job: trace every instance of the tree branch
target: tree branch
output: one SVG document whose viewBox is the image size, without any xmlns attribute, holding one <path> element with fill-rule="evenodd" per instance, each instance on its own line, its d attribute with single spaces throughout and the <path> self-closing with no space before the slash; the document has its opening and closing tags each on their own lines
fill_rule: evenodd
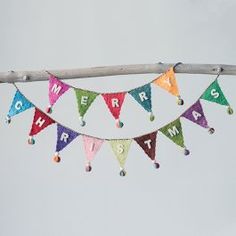
<svg viewBox="0 0 236 236">
<path fill-rule="evenodd" d="M 123 65 L 111 66 L 97 67 L 76 69 L 58 70 L 50 70 L 49 72 L 61 79 L 89 78 L 92 77 L 115 76 L 118 75 L 141 74 L 150 74 L 148 73 L 156 74 L 165 72 L 169 68 L 175 64 L 168 64 L 158 63 L 156 64 L 145 64 Z M 236 65 L 212 64 L 180 64 L 176 66 L 175 71 L 176 73 L 195 74 L 208 74 L 217 75 L 220 67 L 224 70 L 220 74 L 227 75 L 236 75 Z M 0 72 L 0 81 L 3 83 L 26 82 L 43 81 L 48 80 L 48 72 L 42 70 L 40 71 L 16 71 Z"/>
</svg>

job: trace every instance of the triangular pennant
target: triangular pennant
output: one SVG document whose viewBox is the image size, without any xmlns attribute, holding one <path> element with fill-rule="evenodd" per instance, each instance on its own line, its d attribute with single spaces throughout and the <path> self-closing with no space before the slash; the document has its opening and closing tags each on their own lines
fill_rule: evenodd
<svg viewBox="0 0 236 236">
<path fill-rule="evenodd" d="M 120 140 L 111 140 L 109 141 L 113 151 L 116 156 L 121 168 L 120 176 L 121 175 L 125 175 L 125 173 L 124 168 L 128 153 L 132 140 L 130 139 L 124 139 Z"/>
<path fill-rule="evenodd" d="M 50 104 L 47 109 L 47 113 L 51 113 L 52 111 L 52 107 L 56 102 L 59 98 L 60 97 L 70 88 L 70 86 L 57 79 L 55 76 L 51 75 L 50 74 L 49 81 L 49 102 Z"/>
<path fill-rule="evenodd" d="M 221 105 L 229 106 L 229 104 L 221 89 L 217 80 L 215 80 L 205 91 L 200 98 L 211 102 L 217 103 Z"/>
<path fill-rule="evenodd" d="M 114 93 L 102 94 L 103 97 L 106 103 L 106 104 L 114 118 L 116 119 L 116 124 L 118 128 L 120 128 L 124 125 L 123 124 L 120 120 L 120 113 L 122 106 L 123 103 L 125 98 L 126 93 L 124 92 L 120 93 Z"/>
<path fill-rule="evenodd" d="M 35 135 L 48 126 L 56 122 L 51 118 L 41 111 L 39 109 L 35 108 L 35 111 L 32 125 L 31 130 L 29 134 L 30 137 L 28 141 L 29 144 L 34 144 L 33 134 L 34 135 Z"/>
<path fill-rule="evenodd" d="M 87 136 L 88 135 L 83 135 L 83 141 L 85 150 L 86 158 L 88 163 L 86 165 L 86 171 L 89 172 L 92 170 L 91 163 L 91 162 L 94 158 L 97 152 L 98 152 L 102 145 L 104 141 L 104 140 L 93 137 Z"/>
<path fill-rule="evenodd" d="M 179 91 L 175 74 L 173 67 L 171 67 L 171 68 L 161 75 L 155 80 L 152 82 L 170 93 L 175 96 L 179 96 Z"/>
<path fill-rule="evenodd" d="M 130 95 L 143 107 L 146 111 L 150 113 L 150 120 L 153 121 L 154 119 L 154 115 L 152 113 L 152 108 L 151 91 L 151 86 L 150 84 L 146 84 L 146 85 L 137 88 L 130 91 L 129 92 Z"/>
<path fill-rule="evenodd" d="M 172 66 L 171 68 L 166 71 L 166 72 L 161 75 L 155 80 L 152 82 L 157 85 L 163 89 L 167 91 L 178 98 L 178 103 L 179 105 L 183 105 L 183 101 L 180 96 L 178 87 L 177 82 L 175 75 L 174 69 Z"/>
<path fill-rule="evenodd" d="M 182 147 L 185 148 L 184 141 L 183 133 L 182 130 L 182 126 L 179 118 L 161 128 L 158 130 L 160 131 L 166 136 L 173 141 L 173 142 Z"/>
<path fill-rule="evenodd" d="M 87 136 L 88 135 L 83 135 L 84 148 L 85 148 L 86 157 L 88 161 L 92 161 L 94 158 L 94 157 L 101 147 L 104 141 L 104 140 L 93 137 Z"/>
<path fill-rule="evenodd" d="M 6 120 L 9 124 L 10 122 L 12 117 L 20 113 L 25 111 L 26 110 L 31 108 L 35 106 L 29 101 L 25 97 L 21 92 L 17 90 L 14 96 L 10 109 L 6 118 Z"/>
<path fill-rule="evenodd" d="M 139 145 L 148 156 L 150 159 L 154 161 L 155 160 L 156 150 L 156 141 L 157 131 L 155 131 L 155 132 L 141 136 L 141 137 L 134 138 L 134 139 Z"/>
<path fill-rule="evenodd" d="M 204 114 L 204 112 L 202 106 L 200 102 L 200 100 L 199 100 L 195 103 L 182 114 L 181 116 L 184 117 L 189 120 L 205 128 L 209 128 L 208 123 Z"/>
<path fill-rule="evenodd" d="M 75 138 L 80 134 L 76 132 L 59 124 L 57 124 L 57 137 L 56 152 L 59 152 L 63 149 L 75 139 Z"/>
<path fill-rule="evenodd" d="M 78 110 L 80 115 L 79 119 L 80 117 L 81 126 L 83 126 L 85 125 L 85 121 L 83 119 L 84 116 L 90 106 L 99 94 L 95 92 L 79 89 L 73 89 L 75 90 L 76 98 L 77 98 Z"/>
</svg>

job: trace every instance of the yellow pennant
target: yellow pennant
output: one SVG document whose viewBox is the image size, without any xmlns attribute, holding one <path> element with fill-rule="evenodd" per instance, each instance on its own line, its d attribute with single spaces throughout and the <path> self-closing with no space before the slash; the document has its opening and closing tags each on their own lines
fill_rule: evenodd
<svg viewBox="0 0 236 236">
<path fill-rule="evenodd" d="M 160 76 L 155 80 L 154 79 L 153 83 L 159 86 L 175 96 L 179 97 L 179 92 L 175 75 L 174 69 L 172 66 L 171 68 Z"/>
</svg>

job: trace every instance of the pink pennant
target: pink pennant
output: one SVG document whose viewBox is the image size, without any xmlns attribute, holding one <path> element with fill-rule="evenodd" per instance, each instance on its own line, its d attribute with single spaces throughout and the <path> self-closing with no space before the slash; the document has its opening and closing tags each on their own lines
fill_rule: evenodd
<svg viewBox="0 0 236 236">
<path fill-rule="evenodd" d="M 94 158 L 94 157 L 99 150 L 104 141 L 104 140 L 84 135 L 83 136 L 84 147 L 85 149 L 86 157 L 88 161 L 92 161 Z"/>
<path fill-rule="evenodd" d="M 83 139 L 86 156 L 87 161 L 86 170 L 88 172 L 90 172 L 92 170 L 91 163 L 90 163 L 94 158 L 97 152 L 98 152 L 102 145 L 104 141 L 104 140 L 84 135 L 83 134 Z"/>
<path fill-rule="evenodd" d="M 123 124 L 119 119 L 121 109 L 126 93 L 127 92 L 122 92 L 124 93 L 114 93 L 102 94 L 103 97 L 111 113 L 116 120 L 117 127 L 121 128 L 123 125 Z"/>
<path fill-rule="evenodd" d="M 50 108 L 54 105 L 61 95 L 62 96 L 70 87 L 70 86 L 62 82 L 55 77 L 56 76 L 51 75 L 49 79 L 49 96 Z M 51 112 L 49 108 L 48 114 L 49 113 Z"/>
</svg>

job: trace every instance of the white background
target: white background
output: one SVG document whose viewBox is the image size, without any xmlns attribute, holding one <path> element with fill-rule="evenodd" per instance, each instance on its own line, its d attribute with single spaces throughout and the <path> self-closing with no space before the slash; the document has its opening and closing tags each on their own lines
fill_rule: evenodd
<svg viewBox="0 0 236 236">
<path fill-rule="evenodd" d="M 186 144 L 191 151 L 191 156 L 186 158 L 178 147 L 162 135 L 157 136 L 157 158 L 162 166 L 156 171 L 147 157 L 134 142 L 131 146 L 126 167 L 128 174 L 124 179 L 119 176 L 119 166 L 108 144 L 104 144 L 93 162 L 93 173 L 84 172 L 85 157 L 81 136 L 61 152 L 62 161 L 59 165 L 52 162 L 56 140 L 56 126 L 51 126 L 36 136 L 36 144 L 32 147 L 27 144 L 28 133 L 32 122 L 33 109 L 14 117 L 9 127 L 4 123 L 15 89 L 12 85 L 2 84 L 0 88 L 1 100 L 0 118 L 1 122 L 0 131 L 1 152 L 0 161 L 0 236 L 61 236 L 65 235 L 104 236 L 141 236 L 145 235 L 180 236 L 232 236 L 236 234 L 236 200 L 235 116 L 228 116 L 225 107 L 203 101 L 204 110 L 210 124 L 217 130 L 211 137 L 206 130 L 186 120 L 182 122 Z M 0 71 L 17 70 L 64 69 L 106 65 L 169 62 L 174 63 L 180 61 L 187 63 L 215 63 L 236 64 L 235 35 L 236 5 L 235 0 L 183 0 L 175 1 L 148 0 L 144 1 L 72 0 L 63 1 L 49 0 L 34 1 L 30 0 L 0 0 Z M 132 137 L 151 132 L 176 118 L 189 106 L 194 103 L 208 85 L 214 80 L 214 76 L 192 75 L 177 74 L 178 82 L 185 105 L 181 107 L 176 105 L 176 99 L 159 88 L 153 87 L 153 110 L 156 116 L 155 122 L 151 123 L 146 112 L 129 97 L 125 100 L 120 117 L 126 125 L 121 130 L 116 128 L 112 117 L 101 98 L 97 99 L 86 114 L 87 126 L 83 128 L 79 126 L 76 102 L 73 91 L 67 93 L 56 103 L 52 117 L 77 131 L 99 137 L 116 138 Z M 105 92 L 128 90 L 149 82 L 158 75 L 123 76 L 66 81 L 75 86 Z M 21 90 L 42 110 L 48 105 L 47 91 L 47 82 L 19 83 Z M 231 105 L 236 109 L 235 93 L 236 79 L 232 76 L 221 76 L 219 82 Z"/>
</svg>

